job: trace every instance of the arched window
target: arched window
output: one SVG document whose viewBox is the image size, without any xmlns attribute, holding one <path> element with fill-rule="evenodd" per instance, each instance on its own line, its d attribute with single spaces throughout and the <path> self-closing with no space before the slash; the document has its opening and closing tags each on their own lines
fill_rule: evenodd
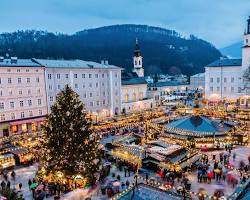
<svg viewBox="0 0 250 200">
<path fill-rule="evenodd" d="M 135 65 L 137 65 L 137 60 L 135 60 Z"/>
<path fill-rule="evenodd" d="M 139 59 L 139 65 L 141 65 L 141 61 Z"/>
</svg>

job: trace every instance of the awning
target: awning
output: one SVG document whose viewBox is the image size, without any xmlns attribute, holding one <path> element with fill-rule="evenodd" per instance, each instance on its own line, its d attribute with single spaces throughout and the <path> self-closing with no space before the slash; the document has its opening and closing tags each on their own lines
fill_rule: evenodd
<svg viewBox="0 0 250 200">
<path fill-rule="evenodd" d="M 40 122 L 45 120 L 45 117 L 40 117 L 36 118 L 30 119 L 15 121 L 16 122 L 10 122 L 10 124 L 11 126 L 25 124 L 29 123 Z"/>
</svg>

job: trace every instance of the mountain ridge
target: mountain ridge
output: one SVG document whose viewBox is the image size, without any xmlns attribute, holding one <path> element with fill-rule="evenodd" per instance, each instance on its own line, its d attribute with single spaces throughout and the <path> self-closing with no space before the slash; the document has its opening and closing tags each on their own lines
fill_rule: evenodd
<svg viewBox="0 0 250 200">
<path fill-rule="evenodd" d="M 4 33 L 0 34 L 0 55 L 10 54 L 12 56 L 16 56 L 20 58 L 29 58 L 33 57 L 40 58 L 67 59 L 77 59 L 90 60 L 99 62 L 104 59 L 109 60 L 110 63 L 124 68 L 131 72 L 133 65 L 133 52 L 136 38 L 138 38 L 141 51 L 144 58 L 143 63 L 146 74 L 163 73 L 177 74 L 180 73 L 190 75 L 204 71 L 204 66 L 221 57 L 221 53 L 212 44 L 207 42 L 192 35 L 188 38 L 183 36 L 174 30 L 145 25 L 127 24 L 107 26 L 79 31 L 73 34 L 52 33 L 47 31 L 37 31 L 33 30 L 19 31 L 8 33 Z"/>
</svg>

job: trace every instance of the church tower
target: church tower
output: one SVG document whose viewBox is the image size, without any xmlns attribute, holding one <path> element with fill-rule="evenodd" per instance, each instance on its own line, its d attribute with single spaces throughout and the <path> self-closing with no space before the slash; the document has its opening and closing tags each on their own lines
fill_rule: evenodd
<svg viewBox="0 0 250 200">
<path fill-rule="evenodd" d="M 247 21 L 247 28 L 244 35 L 244 44 L 242 50 L 242 63 L 243 71 L 247 69 L 250 65 L 250 15 Z"/>
<path fill-rule="evenodd" d="M 244 35 L 244 44 L 242 50 L 242 67 L 243 85 L 243 90 L 246 95 L 250 95 L 250 15 L 247 21 L 247 28 Z"/>
<path fill-rule="evenodd" d="M 138 76 L 139 77 L 144 77 L 144 70 L 142 65 L 142 61 L 143 57 L 142 58 L 139 46 L 138 41 L 136 38 L 136 43 L 134 51 L 134 58 L 133 56 L 134 67 L 133 72 L 135 72 Z"/>
</svg>

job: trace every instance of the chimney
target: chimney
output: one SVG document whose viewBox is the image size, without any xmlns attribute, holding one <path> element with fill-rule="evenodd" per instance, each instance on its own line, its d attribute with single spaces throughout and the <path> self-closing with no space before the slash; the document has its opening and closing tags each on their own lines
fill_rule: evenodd
<svg viewBox="0 0 250 200">
<path fill-rule="evenodd" d="M 105 65 L 109 65 L 108 62 L 108 60 L 105 60 Z"/>
<path fill-rule="evenodd" d="M 104 65 L 105 63 L 105 61 L 103 60 L 101 60 L 101 64 Z"/>
<path fill-rule="evenodd" d="M 18 58 L 16 57 L 11 57 L 11 61 L 12 65 L 13 63 L 17 63 Z"/>
</svg>

